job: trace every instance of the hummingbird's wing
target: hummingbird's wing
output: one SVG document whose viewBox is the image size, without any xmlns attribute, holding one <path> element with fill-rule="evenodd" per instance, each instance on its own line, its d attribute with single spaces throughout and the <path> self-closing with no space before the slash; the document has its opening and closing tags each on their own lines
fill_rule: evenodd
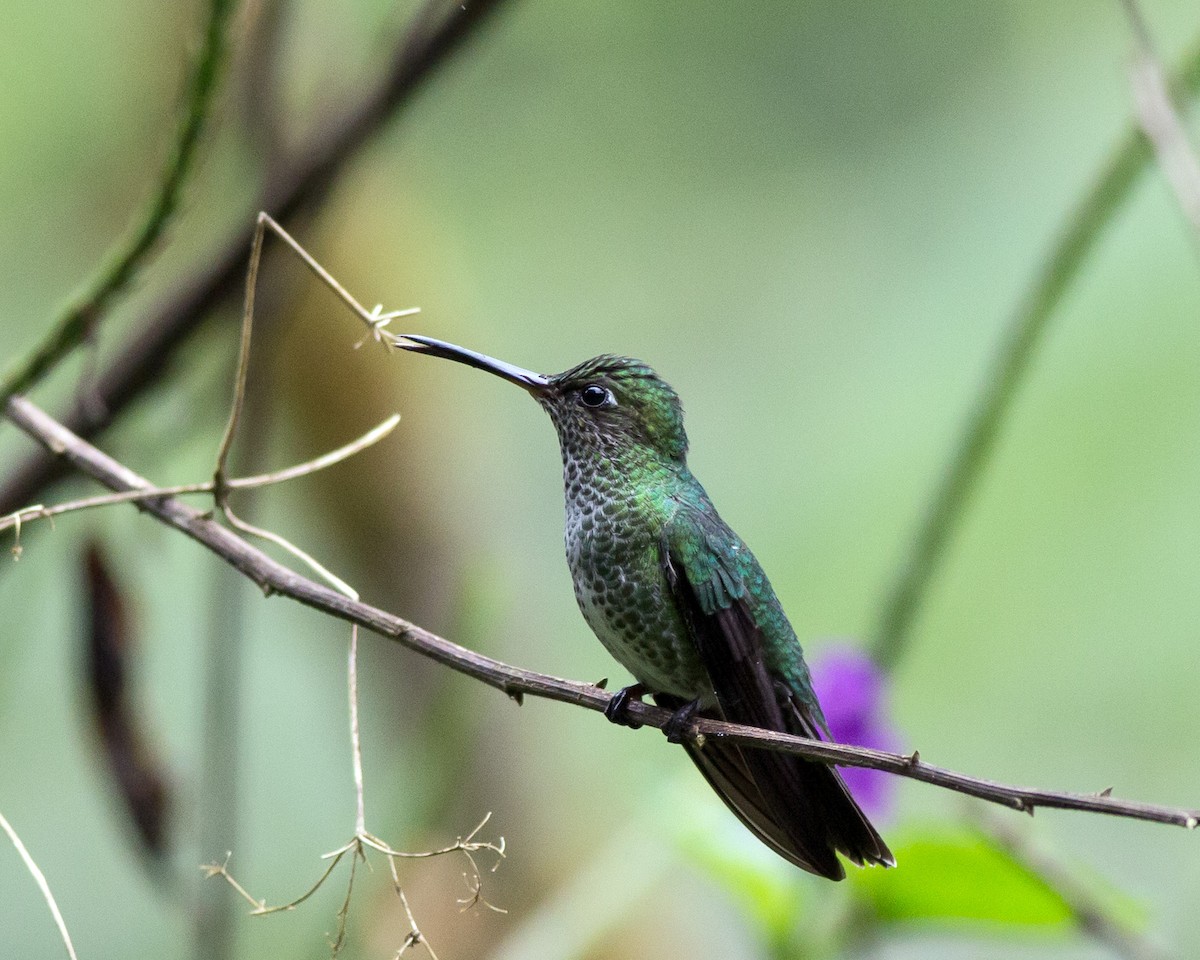
<svg viewBox="0 0 1200 960">
<path fill-rule="evenodd" d="M 685 507 L 689 515 L 667 524 L 661 545 L 661 560 L 667 584 L 713 685 L 721 716 L 728 721 L 821 739 L 819 706 L 806 704 L 767 664 L 765 639 L 749 605 L 748 585 L 738 567 L 747 562 L 738 553 L 746 550 L 718 517 Z M 852 798 L 838 773 L 827 765 L 779 752 L 745 748 L 710 739 L 701 747 L 687 745 L 690 756 L 726 804 L 761 840 L 790 862 L 813 873 L 836 880 L 846 875 L 835 850 L 857 863 L 895 864 L 889 849 Z M 655 698 L 667 705 L 672 698 Z"/>
</svg>

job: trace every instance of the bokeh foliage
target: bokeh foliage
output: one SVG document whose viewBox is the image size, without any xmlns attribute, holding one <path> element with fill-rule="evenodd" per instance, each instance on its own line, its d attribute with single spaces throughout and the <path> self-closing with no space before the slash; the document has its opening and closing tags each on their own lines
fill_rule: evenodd
<svg viewBox="0 0 1200 960">
<path fill-rule="evenodd" d="M 609 350 L 645 357 L 679 389 L 689 413 L 693 468 L 769 572 L 809 650 L 866 634 L 1013 311 L 1070 208 L 1129 125 L 1128 34 L 1118 8 L 1084 3 L 741 4 L 525 3 L 501 17 L 351 169 L 300 237 L 363 301 L 422 306 L 421 329 L 545 371 Z M 1064 302 L 895 674 L 891 698 L 904 741 L 933 761 L 1001 779 L 1194 804 L 1198 597 L 1198 274 L 1193 243 L 1160 176 L 1147 173 Z M 407 876 L 413 908 L 442 956 L 802 956 L 824 950 L 870 957 L 1106 957 L 1064 925 L 1053 896 L 962 827 L 958 803 L 926 787 L 905 784 L 891 825 L 904 869 L 830 889 L 781 871 L 729 824 L 676 749 L 561 706 L 508 700 L 377 642 L 364 662 L 368 801 L 373 828 L 399 846 L 439 846 L 492 810 L 511 852 L 487 891 L 509 914 L 457 913 L 458 864 L 417 865 Z M 0 805 L 43 865 L 85 955 L 176 956 L 186 948 L 192 865 L 210 856 L 185 829 L 199 791 L 202 654 L 224 591 L 246 591 L 238 755 L 243 803 L 232 864 L 257 895 L 280 901 L 300 891 L 352 824 L 339 627 L 219 577 L 198 549 L 127 510 L 65 521 L 29 540 L 24 560 L 1 574 Z M 379 603 L 498 657 L 558 674 L 597 679 L 617 672 L 576 614 L 561 553 L 557 458 L 549 424 L 523 397 L 469 371 L 347 348 L 360 332 L 328 296 L 276 258 L 273 320 L 257 354 L 256 467 L 317 453 L 398 408 L 405 419 L 389 444 L 325 477 L 259 497 L 257 518 L 314 550 Z M 129 223 L 167 152 L 199 6 L 8 2 L 1 63 L 0 244 L 9 281 L 0 286 L 0 364 L 24 353 Z M 177 888 L 144 874 L 130 847 L 82 717 L 78 548 L 97 532 L 110 544 L 136 601 L 145 660 L 142 690 L 182 791 Z M 1200 854 L 1178 830 L 1050 813 L 1027 829 L 1071 867 L 1182 957 L 1200 949 Z M 222 424 L 234 337 L 232 313 L 209 325 L 104 446 L 162 483 L 204 477 Z M 289 143 L 348 100 L 381 64 L 411 6 L 364 2 L 289 7 L 278 69 Z M 238 61 L 182 219 L 97 348 L 100 364 L 155 294 L 209 255 L 214 239 L 247 220 L 260 171 L 240 116 Z M 240 956 L 322 955 L 340 894 L 332 889 L 299 914 L 238 923 Z M 0 876 L 0 927 L 15 957 L 50 954 L 54 933 L 16 859 Z M 405 927 L 379 875 L 362 885 L 346 956 L 391 956 Z M 1200 28 L 1187 3 L 1145 4 L 1169 63 Z M 71 394 L 85 362 L 78 357 L 37 395 L 49 405 Z M 934 911 L 949 904 L 964 920 L 950 927 L 900 921 Z M 29 445 L 2 429 L 0 463 L 14 463 Z"/>
</svg>

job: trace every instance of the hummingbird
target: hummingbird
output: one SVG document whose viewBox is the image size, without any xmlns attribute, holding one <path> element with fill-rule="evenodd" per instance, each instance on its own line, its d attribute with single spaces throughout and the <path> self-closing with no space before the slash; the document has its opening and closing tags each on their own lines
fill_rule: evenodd
<svg viewBox="0 0 1200 960">
<path fill-rule="evenodd" d="M 846 876 L 838 852 L 855 864 L 894 866 L 894 858 L 833 767 L 793 755 L 697 738 L 690 731 L 697 715 L 817 739 L 831 739 L 800 644 L 763 569 L 738 535 L 721 519 L 702 485 L 689 471 L 682 407 L 676 391 L 643 362 L 623 356 L 601 355 L 555 375 L 541 375 L 454 344 L 408 333 L 395 340 L 400 347 L 476 367 L 523 388 L 547 411 L 557 431 L 563 464 L 566 552 L 578 605 L 592 632 L 637 682 L 615 693 L 605 712 L 611 721 L 635 727 L 628 703 L 647 695 L 673 714 L 664 729 L 669 739 L 681 745 L 728 808 L 769 848 L 803 870 L 837 881 Z"/>
</svg>

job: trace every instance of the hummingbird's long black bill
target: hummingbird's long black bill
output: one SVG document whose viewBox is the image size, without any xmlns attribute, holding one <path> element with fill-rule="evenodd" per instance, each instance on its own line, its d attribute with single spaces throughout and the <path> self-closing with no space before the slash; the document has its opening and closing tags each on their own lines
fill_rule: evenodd
<svg viewBox="0 0 1200 960">
<path fill-rule="evenodd" d="M 457 345 L 429 337 L 411 334 L 398 335 L 397 345 L 404 349 L 456 361 L 496 375 L 535 394 L 549 385 L 549 380 L 544 376 Z"/>
</svg>

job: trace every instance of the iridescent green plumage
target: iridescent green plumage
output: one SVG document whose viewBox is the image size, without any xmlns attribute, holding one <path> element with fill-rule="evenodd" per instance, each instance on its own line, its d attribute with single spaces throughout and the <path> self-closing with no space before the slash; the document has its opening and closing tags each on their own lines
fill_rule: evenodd
<svg viewBox="0 0 1200 960">
<path fill-rule="evenodd" d="M 630 693 L 652 693 L 658 703 L 678 711 L 674 733 L 693 712 L 810 737 L 828 736 L 798 641 L 763 570 L 741 539 L 725 524 L 686 464 L 687 443 L 680 402 L 674 390 L 643 362 L 604 355 L 547 378 L 430 338 L 411 336 L 408 348 L 463 362 L 498 375 L 527 389 L 548 412 L 558 432 L 563 461 L 566 510 L 566 549 L 579 606 L 594 634 L 639 683 L 616 697 L 609 717 L 622 723 L 622 708 Z M 844 873 L 835 850 L 857 863 L 893 864 L 892 856 L 832 768 L 785 754 L 741 748 L 712 740 L 702 747 L 684 740 L 686 750 L 724 801 L 771 848 L 803 869 L 838 880 Z"/>
</svg>

